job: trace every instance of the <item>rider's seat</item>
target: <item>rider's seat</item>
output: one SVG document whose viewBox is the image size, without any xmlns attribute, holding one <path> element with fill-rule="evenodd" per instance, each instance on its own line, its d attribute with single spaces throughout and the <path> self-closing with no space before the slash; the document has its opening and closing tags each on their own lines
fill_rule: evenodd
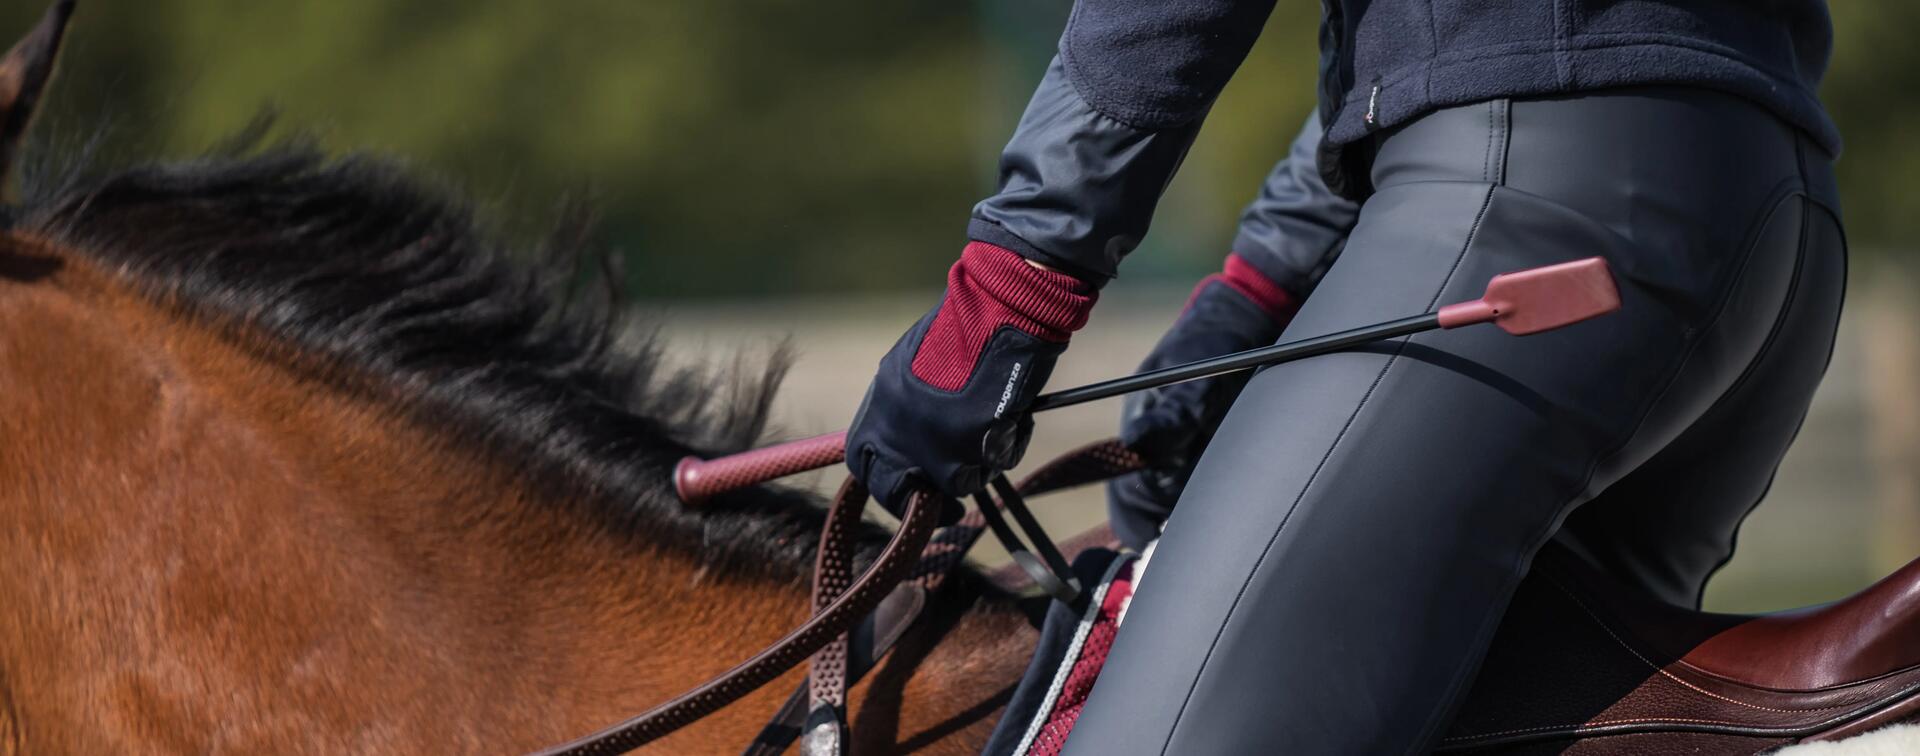
<svg viewBox="0 0 1920 756">
<path fill-rule="evenodd" d="M 1863 591 L 1833 604 L 1768 615 L 1715 614 L 1673 607 L 1632 592 L 1563 550 L 1549 546 L 1518 591 L 1480 673 L 1440 750 L 1511 754 L 1676 752 L 1753 753 L 1791 742 L 1840 737 L 1920 715 L 1920 560 Z"/>
</svg>

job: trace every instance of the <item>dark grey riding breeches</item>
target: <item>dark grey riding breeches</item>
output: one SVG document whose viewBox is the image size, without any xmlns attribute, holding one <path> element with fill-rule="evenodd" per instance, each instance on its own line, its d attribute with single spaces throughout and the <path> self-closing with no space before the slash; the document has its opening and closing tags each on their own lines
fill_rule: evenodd
<svg viewBox="0 0 1920 756">
<path fill-rule="evenodd" d="M 1430 749 L 1472 680 L 1517 582 L 1548 538 L 1669 602 L 1695 606 L 1704 582 L 1730 555 L 1737 526 L 1765 492 L 1828 363 L 1845 282 L 1845 254 L 1830 159 L 1806 136 L 1745 100 L 1700 89 L 1638 87 L 1562 98 L 1490 102 L 1442 110 L 1377 138 L 1374 186 L 1343 253 L 1282 337 L 1288 341 L 1417 313 L 1477 296 L 1494 273 L 1597 255 L 1609 260 L 1624 298 L 1622 311 L 1558 331 L 1518 338 L 1488 326 L 1428 333 L 1264 370 L 1250 382 L 1212 443 L 1168 524 L 1108 663 L 1068 743 L 1069 754 L 1402 754 Z"/>
</svg>

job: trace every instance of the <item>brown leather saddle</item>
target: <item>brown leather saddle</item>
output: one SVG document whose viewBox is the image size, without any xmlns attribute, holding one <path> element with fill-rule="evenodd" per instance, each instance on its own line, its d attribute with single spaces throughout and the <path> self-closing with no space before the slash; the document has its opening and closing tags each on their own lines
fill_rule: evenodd
<svg viewBox="0 0 1920 756">
<path fill-rule="evenodd" d="M 1753 754 L 1796 742 L 1837 739 L 1900 721 L 1920 720 L 1920 559 L 1852 597 L 1827 605 L 1758 616 L 1707 613 L 1678 608 L 1638 595 L 1554 545 L 1543 551 L 1518 591 L 1466 702 L 1439 748 L 1442 753 L 1555 754 L 1669 753 Z"/>
</svg>

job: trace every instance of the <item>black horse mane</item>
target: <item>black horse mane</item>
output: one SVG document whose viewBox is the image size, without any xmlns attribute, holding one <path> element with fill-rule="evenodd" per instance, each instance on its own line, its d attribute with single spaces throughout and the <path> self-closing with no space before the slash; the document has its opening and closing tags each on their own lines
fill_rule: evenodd
<svg viewBox="0 0 1920 756">
<path fill-rule="evenodd" d="M 53 163 L 44 158 L 23 176 L 22 200 L 10 213 L 13 228 L 66 244 L 126 276 L 148 294 L 197 316 L 250 327 L 338 374 L 362 376 L 372 391 L 395 398 L 413 416 L 493 455 L 563 501 L 577 501 L 594 522 L 637 543 L 682 548 L 718 569 L 793 578 L 809 572 L 823 513 L 811 495 L 765 488 L 716 499 L 695 510 L 677 501 L 668 472 L 683 455 L 720 453 L 750 446 L 765 432 L 772 396 L 789 362 L 781 352 L 764 361 L 738 360 L 728 369 L 673 367 L 654 333 L 620 327 L 615 257 L 594 243 L 591 213 L 574 206 L 541 244 L 513 245 L 477 220 L 477 212 L 456 192 L 423 182 L 393 160 L 361 154 L 335 157 L 300 141 L 259 146 L 255 136 L 198 159 L 101 169 L 79 149 Z"/>
</svg>

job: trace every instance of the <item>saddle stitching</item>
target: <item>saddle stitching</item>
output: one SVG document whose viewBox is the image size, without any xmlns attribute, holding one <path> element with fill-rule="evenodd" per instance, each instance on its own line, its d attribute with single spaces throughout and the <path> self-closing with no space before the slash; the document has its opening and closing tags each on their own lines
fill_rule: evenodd
<svg viewBox="0 0 1920 756">
<path fill-rule="evenodd" d="M 1747 736 L 1760 737 L 1771 735 L 1790 736 L 1805 734 L 1814 729 L 1846 721 L 1856 715 L 1844 715 L 1801 725 L 1773 726 L 1755 725 L 1715 720 L 1674 717 L 1655 717 L 1605 720 L 1574 725 L 1557 725 L 1523 728 L 1442 738 L 1442 743 L 1463 744 L 1486 741 L 1507 736 L 1563 730 L 1567 735 L 1582 736 L 1590 735 L 1607 736 L 1636 733 L 1600 733 L 1602 728 L 1630 725 L 1656 724 L 1701 725 L 1726 728 Z M 1891 697 L 1890 706 L 1909 699 L 1920 689 L 1920 684 L 1913 684 Z M 1887 707 L 1880 707 L 1864 712 L 1868 716 Z M 1637 731 L 1643 734 L 1650 731 Z"/>
<path fill-rule="evenodd" d="M 1573 724 L 1551 725 L 1447 737 L 1441 742 L 1462 743 L 1513 735 L 1563 730 L 1570 734 L 1588 733 L 1598 728 L 1621 725 L 1663 723 L 1709 725 L 1759 731 L 1785 731 L 1817 726 L 1822 723 L 1772 728 L 1722 720 L 1675 717 L 1646 717 L 1595 721 Z M 1656 672 L 1690 690 L 1715 699 L 1745 707 L 1781 714 L 1808 714 L 1860 707 L 1863 702 L 1858 701 L 1833 706 L 1801 709 L 1780 709 L 1738 700 L 1714 693 L 1687 682 L 1653 663 L 1619 636 L 1604 619 L 1554 576 L 1543 572 L 1542 576 L 1577 605 L 1619 645 Z M 1908 688 L 1903 695 L 1912 693 L 1920 684 Z"/>
<path fill-rule="evenodd" d="M 1462 742 L 1503 736 L 1563 730 L 1572 735 L 1587 734 L 1599 728 L 1623 725 L 1646 724 L 1694 724 L 1754 730 L 1758 732 L 1770 732 L 1796 730 L 1801 728 L 1779 728 L 1753 727 L 1743 724 L 1718 720 L 1669 717 L 1649 717 L 1598 721 L 1569 726 L 1563 725 L 1545 726 L 1517 729 L 1467 736 L 1457 736 L 1447 740 L 1451 742 Z"/>
<path fill-rule="evenodd" d="M 1727 728 L 1754 736 L 1779 735 L 1791 736 L 1846 720 L 1851 717 L 1843 716 L 1800 725 L 1772 726 L 1746 724 L 1717 720 L 1676 717 L 1654 717 L 1604 720 L 1571 725 L 1551 725 L 1445 737 L 1442 743 L 1463 744 L 1486 741 L 1507 736 L 1546 732 L 1558 730 L 1574 736 L 1595 735 L 1601 728 L 1645 724 L 1693 724 Z M 1907 699 L 1920 689 L 1920 684 L 1910 686 L 1894 696 L 1891 706 Z M 1616 733 L 1597 733 L 1601 735 L 1612 735 Z"/>
<path fill-rule="evenodd" d="M 1654 664 L 1630 644 L 1626 643 L 1614 629 L 1583 601 L 1556 578 L 1546 574 L 1547 579 L 1578 606 L 1619 645 L 1643 663 L 1661 675 L 1689 689 L 1706 696 L 1730 703 L 1772 713 L 1793 714 L 1822 712 L 1858 706 L 1859 702 L 1847 703 L 1824 707 L 1793 709 L 1775 708 L 1739 700 L 1711 692 L 1684 680 L 1664 668 Z"/>
</svg>

